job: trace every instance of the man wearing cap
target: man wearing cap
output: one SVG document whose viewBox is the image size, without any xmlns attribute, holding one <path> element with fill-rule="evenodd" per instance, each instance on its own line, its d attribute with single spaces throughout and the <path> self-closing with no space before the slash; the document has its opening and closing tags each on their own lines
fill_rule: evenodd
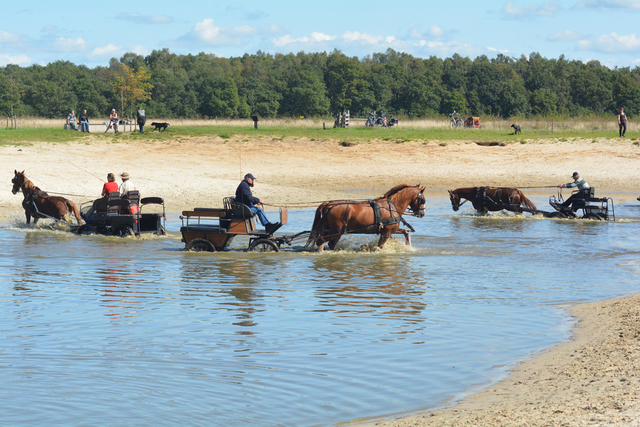
<svg viewBox="0 0 640 427">
<path fill-rule="evenodd" d="M 128 192 L 137 190 L 135 186 L 129 178 L 129 174 L 127 172 L 123 172 L 121 175 L 122 183 L 119 187 L 120 196 L 122 197 L 126 195 Z"/>
<path fill-rule="evenodd" d="M 569 207 L 576 199 L 582 199 L 586 198 L 590 188 L 589 184 L 583 178 L 582 179 L 577 171 L 572 174 L 573 182 L 558 185 L 559 188 L 570 188 L 577 187 L 579 191 L 578 193 L 574 194 L 561 204 L 555 204 L 558 205 L 553 207 L 557 209 Z"/>
<path fill-rule="evenodd" d="M 258 198 L 253 196 L 251 190 L 256 179 L 251 173 L 247 173 L 237 188 L 235 199 L 237 203 L 242 203 L 248 206 L 252 213 L 256 214 L 260 222 L 265 228 L 267 232 L 272 232 L 269 230 L 275 226 L 269 222 L 263 210 L 259 207 L 254 205 L 262 204 L 263 202 Z"/>
</svg>

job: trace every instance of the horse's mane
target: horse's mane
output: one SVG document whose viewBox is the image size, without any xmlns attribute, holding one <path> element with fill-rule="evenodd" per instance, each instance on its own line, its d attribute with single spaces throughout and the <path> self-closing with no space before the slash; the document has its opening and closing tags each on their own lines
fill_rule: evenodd
<svg viewBox="0 0 640 427">
<path fill-rule="evenodd" d="M 392 188 L 384 194 L 383 198 L 388 198 L 402 190 L 408 187 L 414 187 L 414 186 L 406 184 L 401 184 Z"/>
</svg>

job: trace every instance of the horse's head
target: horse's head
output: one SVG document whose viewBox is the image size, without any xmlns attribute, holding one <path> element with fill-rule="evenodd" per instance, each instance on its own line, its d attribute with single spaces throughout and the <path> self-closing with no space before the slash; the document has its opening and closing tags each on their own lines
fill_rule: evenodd
<svg viewBox="0 0 640 427">
<path fill-rule="evenodd" d="M 14 170 L 15 175 L 11 182 L 12 182 L 13 186 L 12 189 L 12 193 L 15 195 L 22 187 L 26 180 L 26 178 L 24 174 L 24 171 L 20 172 L 16 170 Z"/>
<path fill-rule="evenodd" d="M 450 200 L 452 205 L 453 210 L 457 212 L 459 209 L 461 204 L 461 200 L 460 196 L 455 193 L 454 191 L 450 190 L 448 190 L 450 196 Z"/>
<path fill-rule="evenodd" d="M 425 187 L 420 188 L 419 185 L 415 187 L 417 187 L 418 191 L 417 195 L 413 198 L 409 206 L 414 215 L 420 218 L 425 217 L 425 206 L 426 200 L 424 194 Z"/>
</svg>

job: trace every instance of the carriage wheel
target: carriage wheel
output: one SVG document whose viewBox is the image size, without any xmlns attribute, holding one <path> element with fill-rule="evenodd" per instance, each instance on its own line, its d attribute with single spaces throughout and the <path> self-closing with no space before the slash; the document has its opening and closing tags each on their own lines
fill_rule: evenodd
<svg viewBox="0 0 640 427">
<path fill-rule="evenodd" d="M 135 234 L 133 230 L 130 226 L 124 225 L 126 226 L 120 226 L 116 228 L 112 231 L 112 235 L 120 237 L 134 236 Z"/>
<path fill-rule="evenodd" d="M 583 219 L 598 220 L 600 221 L 604 219 L 600 214 L 594 213 L 588 213 L 582 217 Z"/>
<path fill-rule="evenodd" d="M 215 252 L 215 248 L 212 243 L 205 239 L 194 239 L 189 242 L 185 247 L 184 251 L 205 252 Z"/>
<path fill-rule="evenodd" d="M 279 252 L 279 248 L 276 242 L 272 240 L 268 239 L 257 239 L 251 243 L 249 247 L 249 251 L 260 252 Z"/>
<path fill-rule="evenodd" d="M 548 215 L 549 218 L 563 218 L 561 219 L 567 218 L 567 215 L 561 212 L 553 212 Z"/>
</svg>

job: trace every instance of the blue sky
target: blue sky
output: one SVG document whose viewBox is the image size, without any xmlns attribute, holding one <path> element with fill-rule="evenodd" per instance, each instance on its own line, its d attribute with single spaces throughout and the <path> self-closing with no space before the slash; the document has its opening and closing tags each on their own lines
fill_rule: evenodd
<svg viewBox="0 0 640 427">
<path fill-rule="evenodd" d="M 640 0 L 502 1 L 479 2 L 475 1 L 436 2 L 426 1 L 370 1 L 366 2 L 306 1 L 295 2 L 275 1 L 152 1 L 58 2 L 34 0 L 29 2 L 6 4 L 0 16 L 0 66 L 12 63 L 22 66 L 65 60 L 91 67 L 108 64 L 111 58 L 131 51 L 145 56 L 155 49 L 168 48 L 171 52 L 182 54 L 205 52 L 224 57 L 239 56 L 261 50 L 268 53 L 311 52 L 339 50 L 350 56 L 362 57 L 391 48 L 420 57 L 449 57 L 455 53 L 473 58 L 483 54 L 493 58 L 498 52 L 517 58 L 535 51 L 548 58 L 556 58 L 563 54 L 569 59 L 586 61 L 594 59 L 610 67 L 640 66 L 640 39 L 637 35 L 640 17 Z"/>
</svg>

